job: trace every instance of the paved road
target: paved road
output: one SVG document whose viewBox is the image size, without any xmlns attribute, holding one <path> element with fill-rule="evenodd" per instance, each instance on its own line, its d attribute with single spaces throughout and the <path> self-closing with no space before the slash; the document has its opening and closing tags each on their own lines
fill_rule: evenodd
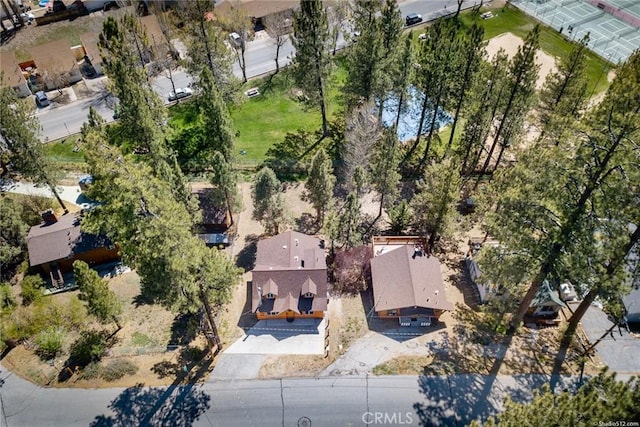
<svg viewBox="0 0 640 427">
<path fill-rule="evenodd" d="M 314 427 L 361 426 L 374 424 L 377 418 L 379 425 L 463 425 L 477 417 L 485 418 L 501 409 L 501 403 L 506 394 L 519 401 L 530 399 L 533 389 L 545 382 L 547 378 L 540 375 L 487 377 L 474 375 L 465 375 L 446 377 L 423 377 L 407 376 L 316 378 L 271 380 L 217 381 L 195 386 L 168 387 L 141 387 L 88 390 L 74 389 L 48 389 L 37 387 L 0 368 L 4 384 L 0 388 L 2 407 L 0 424 L 11 427 L 52 426 L 141 426 L 146 425 L 247 427 L 296 426 L 301 416 L 310 419 Z"/>
</svg>

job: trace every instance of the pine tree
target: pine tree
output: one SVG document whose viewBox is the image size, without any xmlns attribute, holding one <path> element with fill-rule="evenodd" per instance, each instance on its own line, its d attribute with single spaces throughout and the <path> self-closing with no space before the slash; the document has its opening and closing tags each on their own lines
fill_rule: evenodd
<svg viewBox="0 0 640 427">
<path fill-rule="evenodd" d="M 380 53 L 380 64 L 381 72 L 378 80 L 375 85 L 375 92 L 379 105 L 379 117 L 381 117 L 384 109 L 384 105 L 391 91 L 398 85 L 401 92 L 402 84 L 402 75 L 408 71 L 400 69 L 405 65 L 405 61 L 402 43 L 402 33 L 404 26 L 401 13 L 396 0 L 385 0 L 381 10 L 381 15 L 379 19 L 379 28 L 381 40 Z"/>
<path fill-rule="evenodd" d="M 586 63 L 587 45 L 589 41 L 588 33 L 578 43 L 568 56 L 563 57 L 560 61 L 556 71 L 548 75 L 539 96 L 538 110 L 541 129 L 540 140 L 546 135 L 552 134 L 552 138 L 557 145 L 561 143 L 564 128 L 577 121 L 585 105 L 587 84 Z"/>
<path fill-rule="evenodd" d="M 348 73 L 344 90 L 348 95 L 347 108 L 358 103 L 371 101 L 375 92 L 381 86 L 379 82 L 382 75 L 381 50 L 382 41 L 380 25 L 380 21 L 376 15 L 380 9 L 380 2 L 365 0 L 355 0 L 352 10 L 354 25 L 354 30 L 360 33 L 357 42 L 352 45 L 347 54 Z"/>
<path fill-rule="evenodd" d="M 120 321 L 123 307 L 122 303 L 112 291 L 110 290 L 106 281 L 102 279 L 96 271 L 91 269 L 85 262 L 77 260 L 73 264 L 73 269 L 75 282 L 78 287 L 80 292 L 78 296 L 79 299 L 86 302 L 88 312 L 96 317 L 102 324 L 112 320 L 120 331 L 122 327 Z"/>
<path fill-rule="evenodd" d="M 509 191 L 502 191 L 497 203 L 501 208 L 489 219 L 491 233 L 507 247 L 515 249 L 526 248 L 535 271 L 518 308 L 511 321 L 511 329 L 517 328 L 543 282 L 550 277 L 578 276 L 574 283 L 588 283 L 589 279 L 581 276 L 590 270 L 583 265 L 597 254 L 598 247 L 593 244 L 594 237 L 602 227 L 601 219 L 613 220 L 626 210 L 612 202 L 634 191 L 633 179 L 638 166 L 633 166 L 633 141 L 638 138 L 640 118 L 640 106 L 636 101 L 640 88 L 640 53 L 635 53 L 619 70 L 603 101 L 583 120 L 581 126 L 566 143 L 566 147 L 535 147 L 525 155 L 521 156 L 517 165 L 499 179 L 509 184 Z M 601 194 L 609 194 L 603 202 L 597 202 Z"/>
<path fill-rule="evenodd" d="M 316 214 L 317 222 L 322 226 L 324 222 L 325 213 L 331 206 L 336 179 L 333 173 L 331 162 L 324 149 L 320 149 L 312 159 L 308 178 L 305 184 L 306 192 L 305 199 L 311 202 L 312 206 L 316 209 Z"/>
<path fill-rule="evenodd" d="M 28 226 L 21 217 L 23 209 L 21 205 L 13 201 L 13 199 L 6 197 L 2 197 L 0 203 L 0 264 L 2 268 L 0 272 L 0 279 L 10 278 L 10 275 L 13 270 L 13 266 L 20 262 L 26 249 L 26 238 L 29 230 Z"/>
<path fill-rule="evenodd" d="M 459 75 L 462 77 L 453 83 L 455 94 L 455 109 L 453 113 L 453 120 L 451 128 L 451 132 L 447 146 L 445 157 L 451 148 L 460 114 L 463 109 L 470 88 L 475 80 L 475 76 L 478 71 L 484 55 L 485 43 L 483 43 L 484 29 L 475 23 L 467 29 L 464 36 L 461 41 L 461 58 L 459 69 Z"/>
<path fill-rule="evenodd" d="M 511 400 L 507 400 L 504 411 L 495 417 L 490 417 L 484 425 L 492 427 L 498 425 L 508 427 L 515 427 L 522 426 L 525 419 L 527 425 L 597 425 L 605 420 L 635 420 L 640 419 L 640 412 L 637 403 L 640 398 L 640 387 L 637 378 L 633 377 L 625 382 L 617 381 L 615 375 L 604 371 L 574 392 L 564 391 L 555 394 L 548 385 L 543 386 L 541 390 L 536 390 L 532 401 L 528 403 L 517 403 Z M 474 421 L 473 426 L 480 425 Z"/>
<path fill-rule="evenodd" d="M 198 107 L 200 112 L 201 122 L 205 137 L 205 144 L 209 153 L 207 157 L 210 159 L 214 152 L 220 152 L 228 163 L 232 162 L 234 146 L 234 133 L 232 127 L 232 122 L 227 108 L 217 87 L 209 68 L 203 67 L 200 74 L 198 83 L 201 90 L 201 94 L 198 98 Z"/>
<path fill-rule="evenodd" d="M 319 107 L 322 118 L 322 135 L 326 137 L 328 133 L 328 124 L 326 102 L 327 87 L 330 71 L 329 50 L 329 33 L 326 12 L 320 0 L 306 0 L 301 2 L 300 9 L 294 16 L 293 26 L 294 30 L 292 41 L 296 54 L 293 60 L 293 75 L 296 83 L 303 91 L 307 97 L 310 104 Z"/>
<path fill-rule="evenodd" d="M 263 223 L 267 232 L 273 234 L 278 234 L 280 231 L 280 226 L 285 224 L 287 220 L 287 212 L 284 200 L 281 193 L 281 184 L 272 170 L 268 167 L 264 167 L 255 175 L 252 187 L 252 198 L 254 207 L 253 214 L 253 218 Z"/>
<path fill-rule="evenodd" d="M 437 131 L 436 124 L 442 117 L 442 107 L 446 103 L 452 82 L 456 77 L 452 72 L 459 46 L 459 42 L 455 36 L 456 30 L 454 21 L 446 19 L 440 19 L 427 29 L 425 40 L 421 42 L 421 48 L 418 54 L 419 71 L 415 73 L 415 85 L 421 91 L 423 96 L 420 116 L 416 133 L 416 139 L 405 155 L 403 163 L 407 162 L 412 156 L 415 150 L 419 145 L 425 129 L 427 129 L 426 140 L 426 146 L 420 163 L 421 167 L 426 163 L 430 150 L 433 135 Z"/>
<path fill-rule="evenodd" d="M 395 122 L 395 128 L 397 129 L 399 125 L 401 115 L 405 108 L 407 94 L 409 85 L 413 78 L 412 71 L 414 67 L 413 38 L 410 32 L 405 38 L 403 46 L 399 48 L 398 69 L 396 73 L 392 75 L 393 81 L 391 85 L 391 89 L 394 97 L 397 99 L 397 110 Z"/>
<path fill-rule="evenodd" d="M 342 247 L 349 249 L 362 244 L 362 235 L 359 230 L 361 225 L 361 207 L 359 199 L 355 191 L 348 194 L 339 216 L 335 217 L 336 222 L 334 230 L 335 234 L 331 237 L 342 242 Z"/>
<path fill-rule="evenodd" d="M 539 44 L 540 26 L 536 25 L 529 33 L 511 61 L 509 69 L 509 76 L 506 99 L 506 104 L 499 117 L 499 124 L 493 136 L 494 140 L 482 168 L 483 172 L 487 171 L 497 144 L 501 144 L 501 150 L 498 159 L 502 159 L 503 151 L 515 141 L 520 135 L 524 122 L 524 118 L 528 113 L 535 94 L 535 83 L 537 79 L 539 66 L 535 64 L 535 57 Z M 494 171 L 499 166 L 499 160 L 494 165 Z"/>
<path fill-rule="evenodd" d="M 238 82 L 233 73 L 233 56 L 225 43 L 228 35 L 214 20 L 210 19 L 214 4 L 209 0 L 191 0 L 184 3 L 177 11 L 185 24 L 183 30 L 186 36 L 187 54 L 187 68 L 192 75 L 199 75 L 203 66 L 209 68 L 216 82 L 216 86 L 220 91 L 225 102 L 233 102 L 237 95 Z"/>
<path fill-rule="evenodd" d="M 373 187 L 376 191 L 379 199 L 379 207 L 378 214 L 369 227 L 370 230 L 374 225 L 382 216 L 383 208 L 387 205 L 392 205 L 399 194 L 399 186 L 401 177 L 399 171 L 398 172 L 400 157 L 397 138 L 395 128 L 385 129 L 382 140 L 374 147 L 375 152 L 373 162 L 371 169 L 370 181 Z"/>
<path fill-rule="evenodd" d="M 99 128 L 89 132 L 85 138 L 87 163 L 94 182 L 89 191 L 89 197 L 100 202 L 100 206 L 86 214 L 82 226 L 90 232 L 102 231 L 120 246 L 125 262 L 135 268 L 141 279 L 141 293 L 150 300 L 158 302 L 181 313 L 197 313 L 203 308 L 210 327 L 205 332 L 212 349 L 219 351 L 222 347 L 217 332 L 214 312 L 230 298 L 231 291 L 237 282 L 239 271 L 227 256 L 217 251 L 207 248 L 204 242 L 192 234 L 195 219 L 187 207 L 173 192 L 172 184 L 154 175 L 146 163 L 134 162 L 106 143 Z"/>
<path fill-rule="evenodd" d="M 56 183 L 56 175 L 54 167 L 45 155 L 44 146 L 36 137 L 40 127 L 33 113 L 33 107 L 27 104 L 26 100 L 19 100 L 15 91 L 11 88 L 2 84 L 4 74 L 0 73 L 0 163 L 2 167 L 2 176 L 6 176 L 11 173 L 18 173 L 23 177 L 48 186 L 64 211 L 68 212 L 66 206 L 60 197 L 55 187 Z"/>
<path fill-rule="evenodd" d="M 455 206 L 458 199 L 461 182 L 458 172 L 451 160 L 447 160 L 430 165 L 425 169 L 423 183 L 419 184 L 418 193 L 412 199 L 410 204 L 414 214 L 414 227 L 420 235 L 429 235 L 428 244 L 428 250 L 432 251 L 435 243 L 443 236 L 448 236 L 451 231 L 451 226 L 455 212 Z"/>
<path fill-rule="evenodd" d="M 239 212 L 242 207 L 242 201 L 238 191 L 236 175 L 221 153 L 216 151 L 214 153 L 211 165 L 210 181 L 214 186 L 212 194 L 213 203 L 217 206 L 226 206 L 230 216 L 231 225 L 234 223 L 233 212 Z"/>
</svg>

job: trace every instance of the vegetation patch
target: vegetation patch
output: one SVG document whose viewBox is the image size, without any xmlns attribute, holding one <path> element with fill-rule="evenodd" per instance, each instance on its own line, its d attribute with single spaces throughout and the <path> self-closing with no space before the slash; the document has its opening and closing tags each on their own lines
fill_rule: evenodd
<svg viewBox="0 0 640 427">
<path fill-rule="evenodd" d="M 127 375 L 132 375 L 136 374 L 138 370 L 138 366 L 130 360 L 126 359 L 115 359 L 111 361 L 102 369 L 101 376 L 105 381 L 110 382 L 120 379 Z"/>
<path fill-rule="evenodd" d="M 399 356 L 384 363 L 376 366 L 372 369 L 375 375 L 417 375 L 422 374 L 426 366 L 427 366 L 433 361 L 433 357 L 429 356 Z"/>
</svg>

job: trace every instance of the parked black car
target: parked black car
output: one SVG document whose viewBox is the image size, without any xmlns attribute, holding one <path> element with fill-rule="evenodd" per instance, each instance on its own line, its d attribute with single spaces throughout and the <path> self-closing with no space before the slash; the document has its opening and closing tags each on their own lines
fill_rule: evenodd
<svg viewBox="0 0 640 427">
<path fill-rule="evenodd" d="M 414 25 L 423 21 L 422 17 L 420 14 L 412 13 L 407 15 L 405 19 L 406 25 L 407 26 L 409 26 Z"/>
</svg>

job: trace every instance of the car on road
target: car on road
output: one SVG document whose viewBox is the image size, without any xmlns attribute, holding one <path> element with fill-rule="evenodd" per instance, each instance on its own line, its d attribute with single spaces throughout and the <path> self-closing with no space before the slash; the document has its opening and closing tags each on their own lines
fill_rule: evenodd
<svg viewBox="0 0 640 427">
<path fill-rule="evenodd" d="M 405 19 L 406 25 L 406 26 L 410 26 L 414 25 L 423 21 L 422 16 L 416 13 L 412 13 L 407 15 Z"/>
<path fill-rule="evenodd" d="M 241 45 L 241 38 L 239 34 L 235 32 L 233 32 L 229 34 L 229 37 L 235 47 L 240 47 Z"/>
<path fill-rule="evenodd" d="M 174 92 L 170 92 L 168 98 L 169 101 L 174 101 L 188 97 L 189 97 L 193 94 L 192 89 L 187 87 L 188 88 L 180 88 L 176 89 L 175 94 Z"/>
<path fill-rule="evenodd" d="M 38 91 L 35 95 L 35 101 L 37 106 L 41 108 L 49 105 L 50 103 L 48 98 L 45 92 L 43 91 Z"/>
</svg>

